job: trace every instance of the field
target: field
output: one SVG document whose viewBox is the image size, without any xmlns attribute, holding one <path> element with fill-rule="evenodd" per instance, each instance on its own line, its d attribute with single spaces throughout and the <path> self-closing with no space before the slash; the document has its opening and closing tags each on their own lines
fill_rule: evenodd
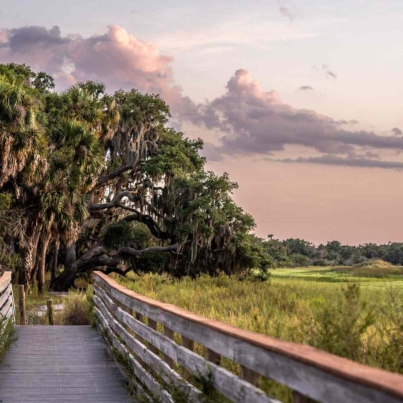
<svg viewBox="0 0 403 403">
<path fill-rule="evenodd" d="M 403 276 L 398 274 L 399 267 L 392 273 L 375 267 L 357 268 L 337 268 L 310 267 L 304 268 L 273 270 L 270 281 L 262 282 L 252 278 L 242 280 L 225 276 L 214 278 L 203 276 L 194 281 L 188 278 L 179 281 L 166 276 L 146 275 L 140 277 L 132 275 L 126 278 L 118 278 L 119 282 L 134 291 L 165 302 L 171 303 L 203 316 L 223 321 L 236 326 L 285 340 L 311 345 L 365 364 L 403 373 Z"/>
</svg>

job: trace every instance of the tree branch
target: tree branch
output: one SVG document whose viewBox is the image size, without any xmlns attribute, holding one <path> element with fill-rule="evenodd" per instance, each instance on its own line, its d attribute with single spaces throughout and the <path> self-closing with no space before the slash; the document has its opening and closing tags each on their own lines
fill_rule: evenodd
<svg viewBox="0 0 403 403">
<path fill-rule="evenodd" d="M 154 236 L 159 239 L 164 240 L 169 239 L 171 234 L 167 231 L 162 231 L 158 225 L 153 219 L 150 215 L 145 215 L 134 209 L 131 210 L 136 214 L 129 215 L 123 218 L 122 221 L 126 221 L 128 222 L 135 221 L 143 223 L 148 227 L 153 236 Z"/>
<path fill-rule="evenodd" d="M 118 255 L 122 257 L 126 255 L 134 256 L 136 257 L 140 257 L 143 253 L 148 252 L 165 252 L 163 253 L 177 251 L 178 246 L 176 243 L 175 245 L 165 246 L 167 247 L 157 246 L 149 247 L 141 250 L 137 250 L 129 247 L 123 247 L 119 249 L 118 254 Z"/>
<path fill-rule="evenodd" d="M 104 184 L 110 180 L 113 179 L 134 168 L 133 164 L 128 164 L 130 165 L 125 165 L 121 167 L 115 171 L 109 174 L 103 175 L 99 177 L 98 177 L 96 185 L 96 187 L 100 186 Z"/>
<path fill-rule="evenodd" d="M 88 207 L 89 212 L 93 211 L 97 211 L 117 207 L 126 207 L 121 204 L 121 200 L 125 197 L 127 197 L 130 201 L 135 202 L 137 202 L 140 198 L 139 196 L 135 195 L 128 191 L 125 191 L 115 196 L 111 202 L 105 203 L 95 204 L 97 203 L 91 203 Z"/>
</svg>

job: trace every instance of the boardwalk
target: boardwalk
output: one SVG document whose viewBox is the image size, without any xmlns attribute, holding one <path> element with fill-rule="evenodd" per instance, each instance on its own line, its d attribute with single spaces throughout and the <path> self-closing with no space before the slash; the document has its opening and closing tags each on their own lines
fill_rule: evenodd
<svg viewBox="0 0 403 403">
<path fill-rule="evenodd" d="M 101 336 L 88 326 L 17 326 L 18 340 L 12 347 L 0 365 L 0 402 L 4 403 L 55 402 L 66 402 L 111 403 L 132 402 L 124 385 L 124 379 L 113 361 L 108 357 L 106 345 Z"/>
</svg>

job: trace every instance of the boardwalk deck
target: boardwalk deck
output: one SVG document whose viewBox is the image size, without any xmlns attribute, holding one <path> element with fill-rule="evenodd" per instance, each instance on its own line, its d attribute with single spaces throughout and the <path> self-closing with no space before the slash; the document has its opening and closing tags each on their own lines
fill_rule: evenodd
<svg viewBox="0 0 403 403">
<path fill-rule="evenodd" d="M 132 402 L 124 384 L 124 380 L 115 363 L 108 357 L 106 345 L 101 336 L 88 326 L 17 326 L 18 340 L 12 347 L 0 365 L 0 403 L 50 402 L 127 403 Z"/>
</svg>

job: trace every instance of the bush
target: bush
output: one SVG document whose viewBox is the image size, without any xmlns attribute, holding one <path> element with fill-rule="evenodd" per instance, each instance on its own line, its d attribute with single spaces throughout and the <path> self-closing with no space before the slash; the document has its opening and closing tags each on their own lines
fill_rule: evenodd
<svg viewBox="0 0 403 403">
<path fill-rule="evenodd" d="M 16 339 L 16 334 L 14 326 L 12 322 L 7 320 L 0 317 L 0 361 L 10 346 Z"/>
<path fill-rule="evenodd" d="M 306 267 L 310 265 L 310 261 L 309 257 L 301 254 L 292 254 L 290 257 L 290 258 L 293 262 L 295 266 L 300 267 Z"/>
<path fill-rule="evenodd" d="M 64 311 L 62 315 L 62 323 L 65 325 L 90 325 L 92 322 L 92 308 L 91 303 L 88 299 L 86 294 L 76 292 L 72 292 L 66 300 L 65 307 Z"/>
</svg>

